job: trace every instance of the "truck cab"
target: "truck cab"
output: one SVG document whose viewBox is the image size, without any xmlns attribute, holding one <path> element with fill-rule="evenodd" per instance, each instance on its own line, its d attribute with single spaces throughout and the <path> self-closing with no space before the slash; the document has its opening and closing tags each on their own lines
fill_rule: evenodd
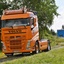
<svg viewBox="0 0 64 64">
<path fill-rule="evenodd" d="M 1 37 L 2 41 L 2 46 L 3 44 L 2 49 L 3 53 L 8 56 L 12 56 L 14 52 L 15 53 L 25 53 L 23 52 L 30 53 L 34 53 L 32 52 L 39 53 L 41 49 L 42 50 L 50 50 L 49 42 L 50 44 L 49 40 L 41 40 L 39 39 L 39 35 L 38 20 L 37 15 L 36 15 L 32 12 L 22 9 L 18 9 L 20 10 L 5 10 L 3 13 L 3 14 L 1 18 L 2 22 L 2 39 Z"/>
</svg>

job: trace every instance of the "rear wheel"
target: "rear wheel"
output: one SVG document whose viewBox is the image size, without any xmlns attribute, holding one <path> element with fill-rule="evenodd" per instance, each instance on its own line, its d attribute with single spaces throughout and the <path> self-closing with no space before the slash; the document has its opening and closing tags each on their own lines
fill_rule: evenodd
<svg viewBox="0 0 64 64">
<path fill-rule="evenodd" d="M 13 53 L 6 53 L 4 54 L 8 57 L 12 57 L 13 55 Z"/>
<path fill-rule="evenodd" d="M 48 40 L 47 52 L 48 51 L 52 50 L 51 49 L 50 41 Z"/>
</svg>

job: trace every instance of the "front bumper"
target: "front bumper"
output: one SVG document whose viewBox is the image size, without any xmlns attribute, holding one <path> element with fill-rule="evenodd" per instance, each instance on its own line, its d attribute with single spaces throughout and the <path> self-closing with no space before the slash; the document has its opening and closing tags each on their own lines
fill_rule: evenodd
<svg viewBox="0 0 64 64">
<path fill-rule="evenodd" d="M 14 51 L 8 50 L 10 51 L 6 50 L 2 50 L 4 54 L 5 53 L 25 53 L 23 52 L 30 53 L 31 53 L 35 50 L 30 49 L 32 50 L 12 50 Z"/>
</svg>

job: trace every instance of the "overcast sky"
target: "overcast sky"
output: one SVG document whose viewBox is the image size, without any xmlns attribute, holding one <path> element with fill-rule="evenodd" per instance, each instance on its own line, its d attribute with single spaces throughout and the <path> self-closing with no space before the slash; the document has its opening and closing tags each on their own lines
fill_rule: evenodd
<svg viewBox="0 0 64 64">
<path fill-rule="evenodd" d="M 54 21 L 52 26 L 51 27 L 56 33 L 58 29 L 62 29 L 62 25 L 64 25 L 64 0 L 54 0 L 56 1 L 56 5 L 59 7 L 57 11 L 60 15 L 59 16 L 54 18 Z"/>
</svg>

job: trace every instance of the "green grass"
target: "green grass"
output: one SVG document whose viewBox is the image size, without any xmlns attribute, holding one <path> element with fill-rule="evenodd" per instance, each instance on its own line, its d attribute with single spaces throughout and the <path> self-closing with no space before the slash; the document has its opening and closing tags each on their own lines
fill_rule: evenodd
<svg viewBox="0 0 64 64">
<path fill-rule="evenodd" d="M 57 49 L 52 50 L 49 52 L 45 52 L 38 54 L 33 55 L 31 56 L 27 56 L 17 59 L 17 58 L 11 61 L 4 62 L 1 64 L 64 64 L 64 48 L 59 48 Z"/>
<path fill-rule="evenodd" d="M 52 34 L 48 34 L 47 31 L 44 36 L 45 39 L 49 39 L 51 43 L 51 46 L 54 46 L 59 44 L 60 43 L 64 42 L 64 38 L 59 37 L 51 35 Z"/>
<path fill-rule="evenodd" d="M 64 42 L 64 38 L 58 37 L 56 36 L 58 35 L 52 35 L 51 31 L 49 31 L 48 29 L 46 30 L 45 31 L 40 33 L 40 37 L 45 39 L 49 39 L 51 43 L 51 46 L 55 46 L 59 44 L 60 43 Z"/>
<path fill-rule="evenodd" d="M 5 57 L 4 52 L 3 54 L 1 50 L 0 52 L 0 58 Z"/>
</svg>

